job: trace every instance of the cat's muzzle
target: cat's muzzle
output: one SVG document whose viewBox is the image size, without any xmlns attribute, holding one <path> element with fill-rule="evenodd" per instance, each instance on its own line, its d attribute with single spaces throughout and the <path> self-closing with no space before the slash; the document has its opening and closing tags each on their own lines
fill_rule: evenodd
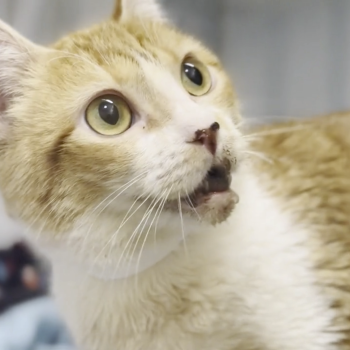
<svg viewBox="0 0 350 350">
<path fill-rule="evenodd" d="M 190 194 L 182 199 L 182 211 L 191 215 L 198 215 L 202 221 L 206 221 L 212 224 L 217 224 L 227 219 L 238 202 L 240 197 L 231 189 L 231 182 L 232 178 L 231 173 L 231 164 L 228 159 L 224 159 L 223 161 L 217 162 L 211 167 L 202 181 L 196 189 Z M 169 204 L 168 209 L 178 210 L 176 203 L 174 203 L 173 209 L 170 201 Z"/>
<path fill-rule="evenodd" d="M 214 165 L 210 168 L 205 177 L 201 183 L 189 197 L 188 201 L 193 207 L 197 207 L 211 195 L 216 193 L 220 193 L 225 192 L 230 190 L 231 180 L 232 180 L 231 173 L 231 164 L 227 159 L 222 162 Z"/>
</svg>

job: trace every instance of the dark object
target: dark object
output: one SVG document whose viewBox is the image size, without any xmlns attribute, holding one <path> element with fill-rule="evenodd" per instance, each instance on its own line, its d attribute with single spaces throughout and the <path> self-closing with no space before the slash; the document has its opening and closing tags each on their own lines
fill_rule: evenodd
<svg viewBox="0 0 350 350">
<path fill-rule="evenodd" d="M 202 74 L 198 68 L 197 68 L 192 64 L 188 62 L 187 62 L 185 63 L 184 64 L 184 72 L 190 81 L 199 86 L 201 86 L 203 83 L 203 78 Z"/>
<path fill-rule="evenodd" d="M 4 250 L 0 250 L 0 313 L 12 306 L 21 302 L 47 294 L 47 291 L 41 282 L 43 279 L 43 269 L 42 269 L 39 261 L 25 243 L 21 242 L 13 245 L 10 249 Z"/>
<path fill-rule="evenodd" d="M 105 121 L 107 124 L 111 125 L 115 125 L 118 123 L 119 119 L 119 113 L 118 109 L 115 105 L 112 100 L 111 100 L 106 99 L 102 100 L 98 108 L 101 119 Z"/>
</svg>

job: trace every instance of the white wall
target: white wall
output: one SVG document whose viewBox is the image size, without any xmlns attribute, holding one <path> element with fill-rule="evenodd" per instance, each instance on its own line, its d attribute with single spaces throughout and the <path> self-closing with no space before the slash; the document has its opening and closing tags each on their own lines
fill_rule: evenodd
<svg viewBox="0 0 350 350">
<path fill-rule="evenodd" d="M 303 116 L 350 109 L 350 0 L 225 0 L 222 19 L 222 40 L 221 51 L 223 59 L 230 72 L 234 76 L 237 88 L 248 114 L 257 116 L 292 115 Z"/>
</svg>

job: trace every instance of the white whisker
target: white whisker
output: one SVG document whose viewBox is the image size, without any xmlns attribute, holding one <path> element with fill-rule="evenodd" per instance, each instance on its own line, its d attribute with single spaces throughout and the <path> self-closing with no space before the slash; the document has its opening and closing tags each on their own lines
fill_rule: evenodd
<svg viewBox="0 0 350 350">
<path fill-rule="evenodd" d="M 144 193 L 138 197 L 137 198 L 133 203 L 124 217 L 121 222 L 121 223 L 118 228 L 117 231 L 115 231 L 108 241 L 104 246 L 100 254 L 102 254 L 102 253 L 108 246 L 109 244 L 110 248 L 108 254 L 110 254 L 114 243 L 113 241 L 115 241 L 121 229 L 126 223 L 138 210 L 149 198 L 152 195 L 150 195 L 144 199 L 141 203 L 134 211 L 130 216 L 129 214 L 132 208 L 139 200 L 143 195 Z"/>
<path fill-rule="evenodd" d="M 101 249 L 100 251 L 95 258 L 95 261 L 102 255 L 105 249 L 109 246 L 110 248 L 108 253 L 107 256 L 110 254 L 114 243 L 113 242 L 116 238 L 125 220 L 133 207 L 142 196 L 141 194 L 139 197 L 137 197 L 130 207 L 128 211 L 124 217 L 116 232 L 113 233 L 106 243 Z"/>
<path fill-rule="evenodd" d="M 72 58 L 83 61 L 87 63 L 92 66 L 96 69 L 101 70 L 101 67 L 94 62 L 90 60 L 86 57 L 82 55 L 76 54 L 69 52 L 61 50 L 57 50 L 56 52 L 62 54 L 62 56 L 57 56 L 47 61 L 47 65 L 49 63 L 51 63 L 56 60 L 67 58 Z"/>
<path fill-rule="evenodd" d="M 107 255 L 110 255 L 112 249 L 114 245 L 120 231 L 122 227 L 137 211 L 145 202 L 149 199 L 150 195 L 149 196 L 144 199 L 144 200 L 132 214 L 125 220 L 126 216 L 130 211 L 130 207 L 128 211 L 128 212 L 124 217 L 122 221 L 117 230 L 111 236 L 103 247 L 98 255 L 95 259 L 96 260 L 102 253 L 103 255 L 104 250 L 109 246 L 109 250 Z M 125 247 L 120 258 L 117 263 L 117 266 L 116 271 L 119 267 L 119 264 L 122 257 L 125 251 Z M 140 197 L 140 195 L 134 202 L 131 207 L 131 209 L 136 202 L 137 202 Z M 128 240 L 126 247 L 128 246 L 129 242 Z"/>
<path fill-rule="evenodd" d="M 157 212 L 156 212 L 153 218 L 145 235 L 143 242 L 141 246 L 139 255 L 137 260 L 136 267 L 136 275 L 137 275 L 139 270 L 139 266 L 142 254 L 143 251 L 149 234 L 152 226 L 156 218 Z M 158 200 L 155 203 L 150 213 L 152 213 L 154 208 L 158 203 L 162 201 L 162 196 L 166 191 L 165 189 L 161 195 L 160 195 Z M 142 234 L 142 231 L 141 232 Z M 141 234 L 140 235 L 141 237 Z"/>
<path fill-rule="evenodd" d="M 182 210 L 181 201 L 180 192 L 178 195 L 178 206 L 180 218 L 181 224 L 182 236 L 185 252 L 187 256 L 188 254 L 188 252 L 186 243 L 184 227 L 183 217 Z"/>
<path fill-rule="evenodd" d="M 264 130 L 249 134 L 243 136 L 244 138 L 257 137 L 273 135 L 285 133 L 287 133 L 299 130 L 307 129 L 310 126 L 306 125 L 294 125 L 296 126 L 282 127 L 278 127 L 271 130 Z"/>
<path fill-rule="evenodd" d="M 174 185 L 172 185 L 170 189 L 168 191 L 166 195 L 161 203 L 160 210 L 157 218 L 155 223 L 154 236 L 154 243 L 156 247 L 156 236 L 159 220 L 162 212 L 169 196 L 171 192 Z"/>
<path fill-rule="evenodd" d="M 274 163 L 273 159 L 272 159 L 268 157 L 262 153 L 253 151 L 244 151 L 245 154 L 246 152 L 246 154 L 254 156 L 269 163 L 269 164 L 273 164 Z"/>
<path fill-rule="evenodd" d="M 190 205 L 191 209 L 195 212 L 198 217 L 199 220 L 202 221 L 202 219 L 199 214 L 194 205 L 187 190 L 186 191 L 186 195 Z"/>
<path fill-rule="evenodd" d="M 118 269 L 125 254 L 129 248 L 129 246 L 131 242 L 133 239 L 134 235 L 136 235 L 138 230 L 142 223 L 147 213 L 147 210 L 145 214 L 144 214 L 142 219 L 129 238 L 119 258 L 116 266 L 116 270 Z M 146 198 L 140 205 L 138 208 L 139 208 L 148 200 L 151 195 L 150 193 Z M 151 206 L 153 201 L 152 201 L 149 207 L 148 208 Z"/>
<path fill-rule="evenodd" d="M 85 244 L 86 239 L 89 235 L 94 224 L 101 213 L 112 203 L 123 193 L 129 188 L 137 182 L 141 180 L 141 176 L 145 174 L 144 172 L 133 179 L 116 190 L 105 199 L 91 212 L 89 216 L 86 216 L 88 220 L 91 216 L 96 210 L 103 203 L 109 198 L 113 195 L 115 195 L 95 216 L 94 220 L 90 225 L 83 241 L 83 244 Z M 86 222 L 82 222 L 80 226 L 77 229 L 81 228 L 85 223 Z M 117 194 L 115 193 L 119 191 L 121 191 Z"/>
<path fill-rule="evenodd" d="M 157 197 L 154 197 L 154 198 L 151 203 L 144 215 L 142 220 L 141 220 L 140 224 L 141 224 L 143 220 L 144 222 L 140 232 L 139 233 L 136 242 L 135 242 L 133 250 L 131 254 L 131 259 L 132 259 L 134 255 L 143 231 L 155 207 L 155 206 L 158 202 Z M 130 263 L 129 266 L 130 268 Z M 129 271 L 129 268 L 128 269 Z"/>
<path fill-rule="evenodd" d="M 109 62 L 105 56 L 105 55 L 102 54 L 100 50 L 96 47 L 95 48 L 95 49 L 99 54 L 103 60 L 106 64 L 106 65 L 111 66 L 110 62 Z"/>
<path fill-rule="evenodd" d="M 94 213 L 102 204 L 110 198 L 117 192 L 122 189 L 123 189 L 123 192 L 119 193 L 121 194 L 127 189 L 131 186 L 137 181 L 140 180 L 140 176 L 141 177 L 147 173 L 147 171 L 144 172 L 138 175 L 114 191 L 109 195 L 102 201 L 98 204 L 90 214 L 90 215 Z M 117 198 L 116 196 L 112 201 L 107 204 L 107 206 Z M 104 207 L 103 211 L 106 207 Z"/>
</svg>

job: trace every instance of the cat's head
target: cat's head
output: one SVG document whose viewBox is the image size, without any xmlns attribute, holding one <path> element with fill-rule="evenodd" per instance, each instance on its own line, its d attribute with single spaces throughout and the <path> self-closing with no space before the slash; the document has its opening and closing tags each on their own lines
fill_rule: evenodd
<svg viewBox="0 0 350 350">
<path fill-rule="evenodd" d="M 240 160 L 244 142 L 238 128 L 240 118 L 233 88 L 217 57 L 196 40 L 179 32 L 167 21 L 155 0 L 118 0 L 113 18 L 89 29 L 68 35 L 49 48 L 40 47 L 25 39 L 5 24 L 0 25 L 0 187 L 10 212 L 47 239 L 54 237 L 62 242 L 82 242 L 95 253 L 103 246 L 114 246 L 119 249 L 132 240 L 138 240 L 151 227 L 159 226 L 160 232 L 180 231 L 181 225 L 194 228 L 198 215 L 203 222 L 215 224 L 227 219 L 237 202 L 237 196 L 230 188 L 231 176 Z"/>
</svg>

